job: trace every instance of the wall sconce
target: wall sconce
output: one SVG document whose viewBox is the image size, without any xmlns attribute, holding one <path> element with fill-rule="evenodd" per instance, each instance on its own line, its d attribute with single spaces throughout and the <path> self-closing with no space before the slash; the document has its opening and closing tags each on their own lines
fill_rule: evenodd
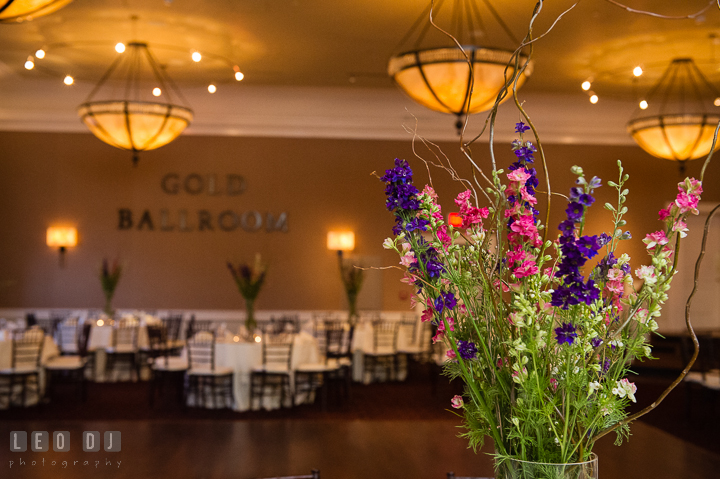
<svg viewBox="0 0 720 479">
<path fill-rule="evenodd" d="M 75 247 L 77 244 L 77 229 L 73 227 L 48 227 L 46 235 L 46 242 L 48 246 L 58 248 L 60 253 L 60 267 L 64 267 L 64 254 L 68 247 Z"/>
<path fill-rule="evenodd" d="M 460 228 L 462 225 L 463 220 L 462 219 L 461 214 L 456 212 L 452 212 L 448 214 L 448 224 L 456 228 Z"/>
<path fill-rule="evenodd" d="M 355 246 L 355 236 L 353 231 L 329 231 L 327 237 L 327 248 L 330 250 L 336 250 L 339 256 L 342 256 L 343 251 L 352 251 Z"/>
</svg>

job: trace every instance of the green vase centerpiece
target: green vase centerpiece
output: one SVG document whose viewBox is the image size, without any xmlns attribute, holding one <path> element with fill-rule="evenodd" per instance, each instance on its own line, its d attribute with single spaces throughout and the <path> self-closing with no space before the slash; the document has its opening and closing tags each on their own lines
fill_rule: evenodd
<svg viewBox="0 0 720 479">
<path fill-rule="evenodd" d="M 364 278 L 363 270 L 351 260 L 343 258 L 342 254 L 338 254 L 340 272 L 344 287 L 347 296 L 349 313 L 348 322 L 352 325 L 356 323 L 358 317 L 357 306 L 357 298 L 362 286 Z"/>
<path fill-rule="evenodd" d="M 242 263 L 235 267 L 230 261 L 227 264 L 241 294 L 245 300 L 246 312 L 245 326 L 249 335 L 252 335 L 257 325 L 254 315 L 255 307 L 255 301 L 265 281 L 267 265 L 263 263 L 260 254 L 256 254 L 254 264 Z"/>
<path fill-rule="evenodd" d="M 103 310 L 106 315 L 111 318 L 113 317 L 114 313 L 112 306 L 112 300 L 120 278 L 122 273 L 122 268 L 116 259 L 111 266 L 107 259 L 103 259 L 100 275 L 101 286 L 105 297 L 105 305 Z"/>
</svg>

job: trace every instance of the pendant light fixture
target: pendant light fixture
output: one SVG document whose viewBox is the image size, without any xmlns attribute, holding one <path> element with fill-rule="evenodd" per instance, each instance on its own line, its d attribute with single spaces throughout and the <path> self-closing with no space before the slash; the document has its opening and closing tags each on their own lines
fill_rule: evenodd
<svg viewBox="0 0 720 479">
<path fill-rule="evenodd" d="M 0 23 L 17 23 L 52 13 L 72 2 L 72 0 L 0 0 Z"/>
<path fill-rule="evenodd" d="M 640 101 L 639 107 L 626 127 L 628 132 L 643 150 L 656 157 L 680 162 L 680 169 L 683 173 L 686 161 L 706 156 L 711 150 L 715 128 L 720 120 L 720 112 L 716 111 L 720 104 L 720 94 L 701 72 L 691 58 L 680 58 L 672 61 L 658 82 Z M 720 141 L 714 149 L 720 148 Z"/>
<path fill-rule="evenodd" d="M 186 104 L 181 93 L 157 61 L 146 43 L 133 42 L 122 48 L 115 46 L 119 56 L 111 65 L 83 104 L 78 107 L 78 113 L 82 121 L 97 138 L 113 146 L 133 152 L 133 164 L 137 163 L 139 152 L 156 149 L 171 142 L 180 135 L 193 119 L 193 112 L 187 106 L 175 104 L 176 97 Z"/>
<path fill-rule="evenodd" d="M 456 128 L 461 129 L 463 116 L 489 110 L 495 104 L 498 94 L 509 79 L 515 76 L 515 66 L 510 63 L 513 57 L 513 50 L 520 42 L 487 0 L 483 2 L 511 42 L 512 50 L 481 44 L 479 36 L 489 36 L 475 0 L 453 0 L 450 28 L 446 28 L 462 45 L 472 64 L 471 69 L 464 54 L 445 34 L 438 40 L 427 40 L 429 30 L 436 30 L 429 21 L 431 10 L 434 20 L 440 13 L 446 0 L 439 0 L 435 6 L 431 3 L 419 17 L 400 43 L 398 49 L 405 48 L 410 39 L 416 37 L 411 47 L 394 56 L 389 60 L 388 73 L 394 81 L 411 99 L 432 110 L 457 116 Z M 533 70 L 530 63 L 517 80 L 518 87 L 522 86 Z M 523 65 L 528 59 L 527 55 L 520 54 L 519 64 Z M 507 94 L 503 101 L 512 96 Z"/>
</svg>

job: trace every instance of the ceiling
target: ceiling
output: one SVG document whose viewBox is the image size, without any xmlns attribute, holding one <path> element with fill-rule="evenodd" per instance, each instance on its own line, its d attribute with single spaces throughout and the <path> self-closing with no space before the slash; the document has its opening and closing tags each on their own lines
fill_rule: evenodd
<svg viewBox="0 0 720 479">
<path fill-rule="evenodd" d="M 338 119 L 361 115 L 373 121 L 399 106 L 403 120 L 418 115 L 440 125 L 453 125 L 446 116 L 420 111 L 395 89 L 385 72 L 389 57 L 413 43 L 398 44 L 427 5 L 423 0 L 77 0 L 51 15 L 14 25 L 0 24 L 0 129 L 28 129 L 71 130 L 81 128 L 73 112 L 117 55 L 114 43 L 136 40 L 148 42 L 162 66 L 187 95 L 196 112 L 195 133 L 263 134 L 247 130 L 248 125 L 260 123 L 292 135 L 293 125 L 306 125 L 336 109 L 326 121 L 336 126 Z M 606 121 L 628 110 L 638 96 L 656 81 L 671 58 L 692 56 L 711 81 L 720 83 L 720 12 L 715 4 L 695 19 L 671 20 L 630 13 L 606 0 L 581 0 L 534 47 L 535 70 L 522 92 L 549 107 L 565 101 L 568 112 L 588 109 L 587 94 L 580 89 L 580 83 L 589 78 L 602 101 L 594 107 Z M 629 7 L 675 17 L 696 13 L 708 5 L 708 0 L 623 0 Z M 493 5 L 518 38 L 525 35 L 535 0 L 494 1 Z M 477 0 L 485 27 L 476 31 L 489 46 L 512 47 L 482 0 Z M 546 2 L 534 25 L 534 37 L 546 32 L 561 13 L 573 4 L 569 0 Z M 40 47 L 48 52 L 32 71 L 24 70 L 24 61 Z M 437 22 L 449 28 L 450 0 L 438 14 Z M 632 68 L 641 64 L 647 73 L 633 82 Z M 61 85 L 63 76 L 70 73 L 77 81 L 71 88 Z M 246 75 L 242 82 L 233 81 L 234 65 Z M 190 53 L 197 50 L 204 55 L 200 64 L 190 60 Z M 219 86 L 212 99 L 205 89 L 210 82 Z M 624 135 L 625 117 L 618 123 L 617 136 Z M 348 130 L 356 129 L 358 124 L 350 122 Z M 319 119 L 318 130 L 327 129 Z M 216 117 L 203 119 L 201 112 Z M 380 113 L 370 112 L 373 103 Z M 285 112 L 295 119 L 282 119 Z"/>
</svg>

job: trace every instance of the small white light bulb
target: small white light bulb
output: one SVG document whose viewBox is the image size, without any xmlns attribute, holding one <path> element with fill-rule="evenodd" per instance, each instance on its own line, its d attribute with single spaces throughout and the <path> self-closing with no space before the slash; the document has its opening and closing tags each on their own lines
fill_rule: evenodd
<svg viewBox="0 0 720 479">
<path fill-rule="evenodd" d="M 640 66 L 636 66 L 633 70 L 633 75 L 636 77 L 638 77 L 642 75 L 643 74 L 643 70 Z"/>
<path fill-rule="evenodd" d="M 208 87 L 208 92 L 212 94 L 216 92 L 217 90 L 216 86 L 214 84 L 210 84 Z"/>
<path fill-rule="evenodd" d="M 594 94 L 590 97 L 590 101 L 592 104 L 596 104 L 597 103 L 599 99 L 597 95 L 595 94 Z"/>
<path fill-rule="evenodd" d="M 158 87 L 155 87 L 152 91 L 153 96 L 158 97 L 162 94 L 162 90 Z"/>
<path fill-rule="evenodd" d="M 191 56 L 193 61 L 196 62 L 200 62 L 202 58 L 202 56 L 199 52 L 195 51 L 196 52 L 193 52 Z"/>
<path fill-rule="evenodd" d="M 236 72 L 235 73 L 235 77 L 236 81 L 241 81 L 244 79 L 244 75 L 242 72 L 238 71 Z"/>
<path fill-rule="evenodd" d="M 591 82 L 586 80 L 581 84 L 581 88 L 585 91 L 588 91 L 591 87 Z"/>
<path fill-rule="evenodd" d="M 718 98 L 715 98 L 714 103 L 713 101 L 714 106 L 720 106 L 720 97 L 716 97 Z"/>
<path fill-rule="evenodd" d="M 38 49 L 35 53 L 36 58 L 41 59 L 43 59 L 44 58 L 46 53 L 45 52 L 43 49 Z"/>
<path fill-rule="evenodd" d="M 118 53 L 122 53 L 126 50 L 126 46 L 122 43 L 120 42 L 115 45 L 115 51 Z"/>
<path fill-rule="evenodd" d="M 648 102 L 645 100 L 641 100 L 639 104 L 639 107 L 643 110 L 647 109 L 648 107 Z"/>
<path fill-rule="evenodd" d="M 65 85 L 71 86 L 74 82 L 74 80 L 72 76 L 68 75 L 66 75 L 63 81 Z"/>
<path fill-rule="evenodd" d="M 25 69 L 30 70 L 32 70 L 34 67 L 35 65 L 32 56 L 29 56 L 24 65 Z"/>
</svg>

